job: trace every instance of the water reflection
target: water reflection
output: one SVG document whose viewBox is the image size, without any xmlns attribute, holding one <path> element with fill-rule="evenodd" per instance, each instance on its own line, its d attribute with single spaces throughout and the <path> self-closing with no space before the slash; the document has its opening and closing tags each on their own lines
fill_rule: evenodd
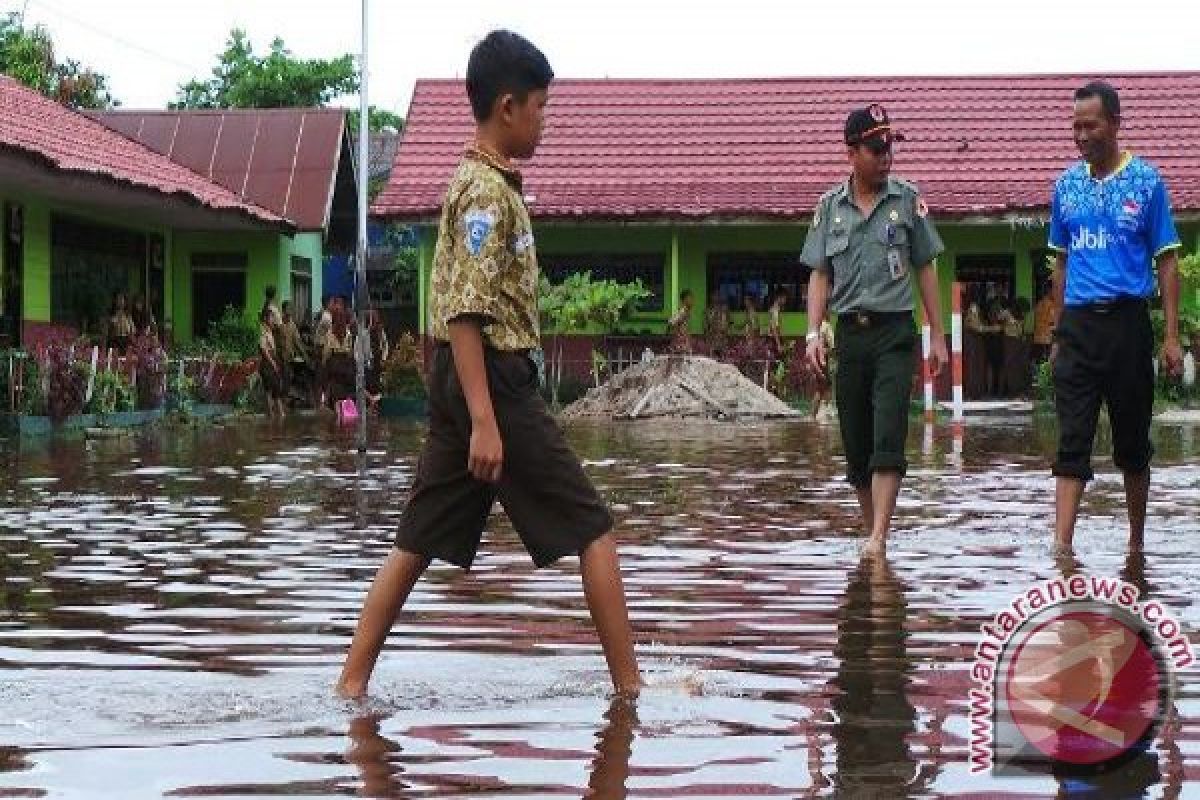
<svg viewBox="0 0 1200 800">
<path fill-rule="evenodd" d="M 1081 790 L 1044 775 L 1015 787 L 965 774 L 969 661 L 983 623 L 1027 587 L 1065 572 L 1121 576 L 1162 602 L 1192 630 L 1200 621 L 1194 586 L 1196 518 L 1200 517 L 1200 468 L 1175 429 L 1156 429 L 1157 465 L 1145 554 L 1125 553 L 1120 478 L 1104 470 L 1086 498 L 1075 558 L 1056 562 L 1048 544 L 1054 488 L 1046 468 L 1055 440 L 1043 424 L 968 425 L 960 459 L 949 426 L 917 433 L 888 561 L 859 561 L 858 509 L 844 488 L 836 428 L 802 423 L 726 426 L 665 423 L 575 427 L 569 435 L 594 481 L 616 507 L 630 606 L 644 663 L 660 683 L 633 707 L 602 708 L 605 668 L 581 600 L 575 564 L 534 572 L 504 517 L 491 518 L 484 553 L 470 574 L 436 566 L 417 588 L 383 655 L 372 714 L 355 714 L 328 696 L 369 580 L 388 548 L 412 477 L 421 428 L 408 424 L 376 426 L 361 457 L 351 433 L 305 419 L 278 426 L 243 423 L 95 442 L 52 440 L 0 444 L 0 661 L 0 796 L 142 797 L 147 780 L 177 796 L 460 796 L 469 793 L 564 797 L 683 796 L 833 797 L 984 796 L 999 789 L 1031 798 Z M 1183 675 L 1173 738 L 1165 732 L 1148 793 L 1176 791 L 1196 762 L 1196 671 Z"/>
<path fill-rule="evenodd" d="M 851 574 L 837 617 L 837 642 L 833 653 L 839 662 L 833 684 L 839 689 L 831 704 L 834 713 L 833 736 L 837 746 L 836 771 L 831 782 L 840 796 L 904 798 L 928 789 L 940 770 L 940 748 L 931 748 L 928 762 L 916 759 L 909 740 L 917 731 L 917 711 L 908 698 L 909 677 L 914 667 L 907 648 L 909 635 L 905 629 L 908 612 L 904 587 L 885 556 L 864 556 Z M 929 740 L 940 743 L 940 720 L 929 733 Z"/>
<path fill-rule="evenodd" d="M 597 736 L 596 755 L 592 762 L 588 796 L 594 797 L 598 800 L 623 800 L 628 794 L 627 784 L 630 774 L 630 765 L 635 731 L 638 725 L 636 702 L 623 697 L 614 697 L 604 716 L 606 723 Z"/>
<path fill-rule="evenodd" d="M 402 778 L 403 767 L 400 762 L 402 754 L 399 742 L 381 735 L 381 722 L 387 716 L 379 713 L 370 713 L 353 718 L 349 724 L 347 735 L 352 743 L 344 758 L 356 767 L 361 783 L 360 796 L 375 798 L 406 798 L 405 790 L 410 786 Z"/>
</svg>

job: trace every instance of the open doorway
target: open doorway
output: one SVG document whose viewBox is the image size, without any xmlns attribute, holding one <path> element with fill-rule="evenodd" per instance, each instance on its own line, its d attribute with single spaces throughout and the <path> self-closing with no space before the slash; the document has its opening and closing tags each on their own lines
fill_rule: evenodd
<svg viewBox="0 0 1200 800">
<path fill-rule="evenodd" d="M 955 258 L 955 278 L 963 287 L 963 386 L 965 398 L 969 400 L 988 400 L 1013 397 L 1023 394 L 1027 390 L 1028 355 L 1022 325 L 1027 310 L 1024 302 L 1018 304 L 1016 285 L 1016 259 L 1014 253 L 961 254 Z"/>
</svg>

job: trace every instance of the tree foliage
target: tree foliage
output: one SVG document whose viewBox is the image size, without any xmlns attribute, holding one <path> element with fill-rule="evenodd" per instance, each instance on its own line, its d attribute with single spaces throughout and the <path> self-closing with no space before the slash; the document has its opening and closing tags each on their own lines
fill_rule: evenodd
<svg viewBox="0 0 1200 800">
<path fill-rule="evenodd" d="M 359 83 L 354 57 L 348 53 L 333 59 L 303 59 L 295 57 L 280 38 L 275 38 L 266 54 L 258 55 L 244 30 L 233 29 L 209 80 L 196 79 L 182 85 L 171 109 L 309 107 L 326 105 L 333 98 L 357 91 Z"/>
<path fill-rule="evenodd" d="M 176 99 L 169 107 L 177 109 L 264 108 L 320 107 L 341 96 L 357 92 L 360 86 L 358 69 L 353 54 L 346 54 L 330 59 L 305 59 L 296 57 L 277 36 L 272 42 L 267 53 L 258 55 L 244 30 L 234 29 L 230 34 L 223 52 L 219 54 L 210 78 L 192 80 L 180 86 Z M 404 119 L 393 112 L 371 106 L 368 115 L 368 125 L 372 131 L 403 130 Z M 348 122 L 351 131 L 357 131 L 357 111 L 351 113 Z"/>
<path fill-rule="evenodd" d="M 25 27 L 20 14 L 12 13 L 0 18 L 0 72 L 69 107 L 79 109 L 109 109 L 119 104 L 108 90 L 107 77 L 73 59 L 57 60 L 54 44 L 50 34 L 43 26 Z"/>
<path fill-rule="evenodd" d="M 370 131 L 377 132 L 388 131 L 399 133 L 403 131 L 406 119 L 394 112 L 371 105 L 368 109 L 368 127 Z M 347 127 L 352 133 L 357 134 L 359 127 L 359 112 L 356 108 L 347 114 Z"/>
</svg>

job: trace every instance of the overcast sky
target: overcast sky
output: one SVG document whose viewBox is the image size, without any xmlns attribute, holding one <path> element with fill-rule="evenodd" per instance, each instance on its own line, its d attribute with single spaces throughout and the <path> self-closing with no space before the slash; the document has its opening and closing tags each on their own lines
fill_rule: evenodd
<svg viewBox="0 0 1200 800">
<path fill-rule="evenodd" d="M 370 0 L 370 94 L 373 103 L 405 113 L 415 78 L 461 76 L 471 44 L 493 27 L 507 27 L 529 36 L 546 52 L 559 77 L 762 77 L 855 74 L 961 74 L 1029 72 L 1086 72 L 1101 76 L 1120 71 L 1200 68 L 1200 4 L 1192 0 L 855 0 L 778 0 L 489 0 Z M 112 92 L 128 107 L 160 107 L 174 97 L 177 85 L 195 76 L 207 76 L 232 26 L 244 27 L 260 51 L 277 35 L 300 57 L 328 57 L 359 49 L 359 2 L 349 0 L 0 0 L 0 11 L 25 11 L 27 22 L 45 24 L 52 32 L 61 57 L 73 57 L 110 76 Z"/>
</svg>

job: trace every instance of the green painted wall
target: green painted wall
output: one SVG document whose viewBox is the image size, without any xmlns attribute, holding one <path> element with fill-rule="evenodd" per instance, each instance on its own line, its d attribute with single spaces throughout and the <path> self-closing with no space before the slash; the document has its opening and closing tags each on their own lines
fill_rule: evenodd
<svg viewBox="0 0 1200 800">
<path fill-rule="evenodd" d="M 6 202 L 19 204 L 23 207 L 24 221 L 23 259 L 24 266 L 23 283 L 23 311 L 25 320 L 39 322 L 51 322 L 52 303 L 51 292 L 51 221 L 54 216 L 64 216 L 93 223 L 158 235 L 164 238 L 164 259 L 168 259 L 171 247 L 171 230 L 158 226 L 139 224 L 124 217 L 90 207 L 61 202 L 36 195 L 6 192 L 0 195 L 0 205 Z M 170 285 L 164 291 L 166 307 L 170 308 Z"/>
<path fill-rule="evenodd" d="M 51 318 L 51 220 L 54 215 L 63 215 L 90 222 L 162 236 L 164 241 L 164 266 L 166 271 L 164 291 L 165 325 L 171 325 L 177 342 L 191 339 L 192 309 L 191 255 L 200 251 L 245 252 L 248 256 L 247 293 L 248 319 L 256 313 L 267 285 L 273 284 L 279 287 L 281 299 L 289 299 L 291 289 L 290 270 L 292 254 L 309 258 L 312 265 L 312 311 L 318 310 L 322 288 L 323 239 L 321 233 L 303 233 L 290 237 L 270 231 L 237 233 L 196 233 L 172 230 L 161 226 L 143 225 L 93 207 L 79 206 L 25 193 L 0 190 L 0 207 L 7 202 L 21 204 L 24 215 L 24 238 L 23 313 L 26 321 L 49 322 Z"/>
<path fill-rule="evenodd" d="M 549 224 L 535 226 L 539 256 L 588 252 L 625 253 L 662 252 L 664 260 L 666 306 L 662 312 L 636 314 L 632 321 L 635 329 L 640 322 L 661 332 L 683 289 L 692 289 L 696 302 L 690 328 L 695 335 L 702 332 L 707 293 L 707 257 L 711 252 L 785 252 L 799 255 L 808 228 L 804 225 L 735 224 L 695 226 L 641 225 L 578 225 Z M 990 224 L 939 223 L 938 228 L 947 248 L 937 262 L 944 324 L 949 331 L 950 297 L 957 259 L 963 255 L 1012 253 L 1015 257 L 1017 295 L 1033 301 L 1033 253 L 1045 247 L 1047 228 Z M 430 270 L 436 230 L 426 225 L 420 229 L 421 280 L 419 287 L 420 330 L 425 333 Z M 1187 251 L 1200 248 L 1200 223 L 1183 223 L 1178 226 Z M 808 327 L 805 313 L 784 313 L 784 333 L 801 336 Z M 1186 304 L 1200 304 L 1200 286 L 1184 292 Z M 743 322 L 743 313 L 731 313 L 732 329 L 739 330 Z M 765 327 L 765 312 L 761 320 Z"/>
<path fill-rule="evenodd" d="M 280 260 L 279 271 L 276 285 L 279 289 L 281 300 L 291 300 L 291 256 L 307 257 L 312 267 L 311 278 L 310 312 L 319 311 L 321 297 L 323 289 L 322 280 L 324 251 L 322 233 L 297 233 L 292 237 L 281 237 Z"/>
<path fill-rule="evenodd" d="M 190 341 L 192 337 L 192 255 L 199 252 L 246 253 L 247 261 L 245 317 L 252 323 L 261 305 L 265 288 L 269 285 L 291 285 L 280 283 L 283 243 L 284 236 L 273 233 L 206 233 L 176 232 L 171 255 L 173 274 L 168 277 L 173 286 L 173 301 L 170 307 L 170 316 L 176 341 Z"/>
<path fill-rule="evenodd" d="M 50 220 L 51 216 L 49 204 L 37 198 L 16 199 L 24 205 L 23 258 L 23 315 L 26 320 L 47 322 L 51 320 Z"/>
</svg>

